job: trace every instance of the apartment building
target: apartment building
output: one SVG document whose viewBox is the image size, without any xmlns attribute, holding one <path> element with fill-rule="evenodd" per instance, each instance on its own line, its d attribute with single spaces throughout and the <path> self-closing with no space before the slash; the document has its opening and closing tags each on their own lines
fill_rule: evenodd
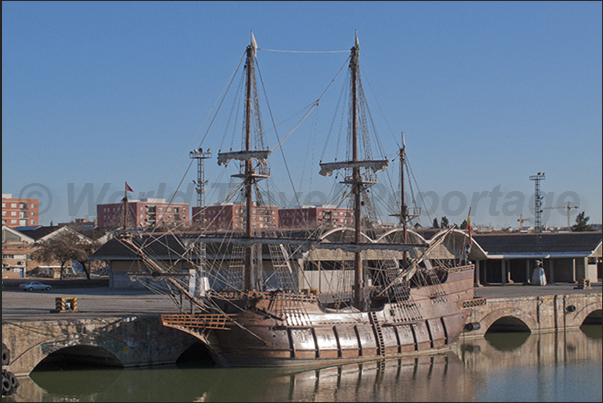
<svg viewBox="0 0 603 403">
<path fill-rule="evenodd" d="M 281 228 L 314 228 L 321 226 L 328 228 L 347 227 L 354 227 L 354 214 L 352 209 L 346 208 L 340 208 L 334 205 L 304 205 L 289 209 L 279 209 L 279 222 Z"/>
<path fill-rule="evenodd" d="M 212 229 L 237 230 L 241 230 L 246 228 L 246 206 L 238 203 L 218 203 L 204 208 L 204 218 L 207 228 Z M 253 229 L 274 229 L 279 227 L 279 216 L 278 207 L 274 206 L 258 206 L 254 203 L 251 214 L 252 226 Z M 193 222 L 201 222 L 202 216 L 200 207 L 193 207 Z"/>
<path fill-rule="evenodd" d="M 128 200 L 128 228 L 155 226 L 163 224 L 172 225 L 185 224 L 190 222 L 189 215 L 189 203 L 168 203 L 165 199 L 155 198 L 143 198 L 139 200 Z M 101 204 L 97 205 L 97 217 L 98 227 L 102 228 L 123 226 L 124 220 L 124 203 L 112 203 L 110 204 Z"/>
<path fill-rule="evenodd" d="M 2 193 L 2 224 L 12 228 L 26 226 L 32 226 L 39 225 L 39 200 L 31 198 L 13 198 L 11 194 L 6 194 Z"/>
</svg>

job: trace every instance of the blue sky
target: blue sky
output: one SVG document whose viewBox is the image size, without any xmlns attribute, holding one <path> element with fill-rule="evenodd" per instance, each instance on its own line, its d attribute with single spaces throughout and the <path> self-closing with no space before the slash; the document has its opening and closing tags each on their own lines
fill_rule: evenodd
<svg viewBox="0 0 603 403">
<path fill-rule="evenodd" d="M 432 210 L 421 222 L 445 215 L 453 222 L 461 223 L 471 204 L 473 225 L 518 226 L 519 213 L 532 220 L 534 183 L 527 178 L 541 171 L 547 174 L 541 185 L 545 206 L 578 205 L 580 209 L 571 211 L 571 223 L 577 212 L 584 210 L 594 224 L 602 222 L 602 11 L 600 2 L 2 2 L 2 193 L 41 198 L 41 224 L 95 216 L 94 203 L 118 200 L 127 180 L 138 198 L 166 183 L 166 193 L 174 192 L 183 176 L 182 200 L 195 204 L 191 180 L 195 178 L 195 168 L 189 169 L 188 152 L 199 144 L 209 122 L 204 121 L 242 56 L 253 30 L 260 49 L 323 51 L 351 49 L 357 29 L 365 92 L 377 95 L 371 106 L 374 117 L 387 117 L 386 129 L 378 131 L 390 158 L 399 146 L 400 131 L 404 131 L 411 168 Z M 347 53 L 309 54 L 258 51 L 258 58 L 275 120 L 279 122 L 316 100 L 345 61 Z M 310 118 L 282 145 L 294 171 L 305 178 L 298 191 L 305 197 L 312 191 L 327 192 L 329 188 L 318 175 L 318 157 L 323 153 L 329 110 L 321 104 L 317 118 Z M 274 162 L 273 180 L 291 201 L 293 196 L 286 173 Z M 566 225 L 566 210 L 546 209 L 542 220 L 549 226 Z M 213 159 L 206 164 L 206 176 L 210 183 L 228 182 Z M 217 151 L 224 131 L 213 127 L 203 145 Z M 208 191 L 208 202 L 216 201 L 219 188 Z M 312 155 L 312 168 L 300 160 Z M 390 165 L 394 179 L 398 169 L 396 161 Z M 270 124 L 270 115 L 263 110 L 264 122 Z M 337 99 L 340 88 L 330 90 Z"/>
</svg>

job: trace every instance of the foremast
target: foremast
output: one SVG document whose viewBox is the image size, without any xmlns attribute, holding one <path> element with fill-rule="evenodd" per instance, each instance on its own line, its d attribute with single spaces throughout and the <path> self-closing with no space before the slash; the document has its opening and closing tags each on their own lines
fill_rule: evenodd
<svg viewBox="0 0 603 403">
<path fill-rule="evenodd" d="M 253 238 L 252 229 L 253 186 L 258 180 L 269 177 L 268 169 L 264 165 L 271 152 L 268 150 L 252 150 L 252 114 L 254 110 L 254 103 L 255 63 L 254 63 L 257 45 L 252 31 L 251 34 L 251 44 L 247 46 L 246 51 L 245 74 L 245 110 L 244 139 L 245 149 L 237 152 L 227 152 L 218 154 L 218 165 L 225 164 L 232 159 L 238 160 L 242 162 L 244 166 L 241 173 L 231 176 L 243 179 L 243 187 L 246 210 L 245 238 L 249 239 Z M 254 271 L 253 244 L 249 243 L 245 248 L 244 261 L 244 275 L 243 292 L 255 291 L 257 287 L 253 277 Z M 255 173 L 254 160 L 259 162 L 259 172 Z"/>
</svg>

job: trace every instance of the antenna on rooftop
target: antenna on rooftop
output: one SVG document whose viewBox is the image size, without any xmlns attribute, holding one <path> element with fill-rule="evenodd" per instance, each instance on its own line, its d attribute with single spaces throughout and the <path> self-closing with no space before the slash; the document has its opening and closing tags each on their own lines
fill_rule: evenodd
<svg viewBox="0 0 603 403">
<path fill-rule="evenodd" d="M 535 212 L 534 210 L 535 218 L 535 232 L 542 232 L 542 226 L 541 222 L 542 214 L 542 201 L 543 197 L 540 194 L 540 181 L 545 179 L 545 173 L 538 172 L 537 175 L 531 175 L 528 179 L 535 181 Z"/>
<path fill-rule="evenodd" d="M 204 152 L 202 148 L 193 150 L 189 153 L 190 159 L 196 159 L 198 168 L 197 171 L 197 180 L 193 180 L 197 194 L 197 206 L 199 209 L 197 220 L 202 223 L 206 222 L 205 221 L 205 213 L 204 208 L 205 204 L 204 197 L 205 190 L 205 186 L 207 182 L 204 178 L 204 160 L 212 157 L 211 148 Z M 193 217 L 194 222 L 195 217 Z"/>
</svg>

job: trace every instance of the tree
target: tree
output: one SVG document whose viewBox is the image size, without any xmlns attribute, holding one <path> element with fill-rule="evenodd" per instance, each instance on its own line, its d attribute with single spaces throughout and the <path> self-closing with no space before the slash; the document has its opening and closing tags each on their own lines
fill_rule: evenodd
<svg viewBox="0 0 603 403">
<path fill-rule="evenodd" d="M 439 228 L 439 226 L 437 218 L 434 218 L 433 223 L 433 228 L 435 229 Z"/>
<path fill-rule="evenodd" d="M 41 262 L 48 262 L 55 261 L 60 263 L 60 279 L 63 279 L 65 264 L 71 261 L 76 260 L 82 263 L 85 268 L 90 255 L 96 248 L 96 242 L 90 243 L 85 241 L 76 233 L 72 231 L 68 231 L 52 238 L 39 244 L 38 248 L 31 255 L 32 259 Z M 90 278 L 90 274 L 86 271 L 87 277 Z"/>
<path fill-rule="evenodd" d="M 576 232 L 585 231 L 592 231 L 594 230 L 591 225 L 587 224 L 591 217 L 585 217 L 585 211 L 584 211 L 580 213 L 579 213 L 576 218 L 576 224 L 572 226 L 572 231 Z"/>
<path fill-rule="evenodd" d="M 468 224 L 466 219 L 461 223 L 460 228 L 462 230 L 466 230 L 467 228 L 467 226 Z"/>
<path fill-rule="evenodd" d="M 446 216 L 443 216 L 440 223 L 440 227 L 443 228 L 449 228 L 449 221 Z"/>
</svg>

